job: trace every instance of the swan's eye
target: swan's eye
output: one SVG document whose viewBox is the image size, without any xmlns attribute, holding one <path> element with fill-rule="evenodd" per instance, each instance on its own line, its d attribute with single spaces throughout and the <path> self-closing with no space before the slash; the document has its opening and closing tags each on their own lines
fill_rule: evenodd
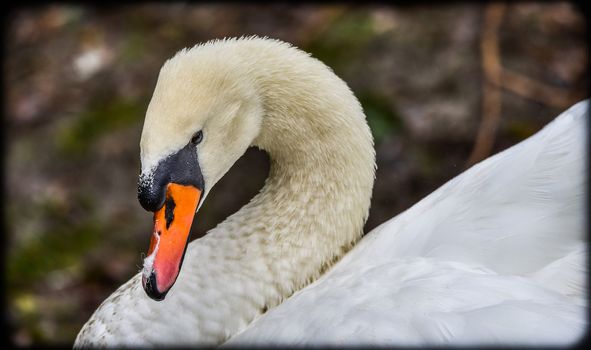
<svg viewBox="0 0 591 350">
<path fill-rule="evenodd" d="M 200 131 L 196 132 L 191 139 L 191 141 L 190 142 L 195 145 L 199 144 L 202 141 L 203 137 L 203 133 L 201 129 Z"/>
</svg>

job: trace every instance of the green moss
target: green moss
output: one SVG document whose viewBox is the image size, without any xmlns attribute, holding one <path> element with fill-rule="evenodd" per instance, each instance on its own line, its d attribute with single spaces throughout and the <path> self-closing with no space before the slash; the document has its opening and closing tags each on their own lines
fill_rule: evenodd
<svg viewBox="0 0 591 350">
<path fill-rule="evenodd" d="M 121 56 L 122 62 L 127 64 L 132 63 L 142 58 L 147 50 L 147 46 L 149 43 L 148 38 L 145 33 L 139 30 L 133 30 L 126 38 L 125 43 L 121 51 Z"/>
<path fill-rule="evenodd" d="M 311 41 L 306 50 L 319 59 L 337 71 L 345 65 L 354 60 L 360 51 L 375 35 L 374 25 L 372 19 L 368 13 L 364 12 L 343 16 L 335 20 L 326 31 Z"/>
<path fill-rule="evenodd" d="M 135 101 L 119 100 L 109 103 L 102 103 L 98 101 L 94 103 L 85 111 L 78 116 L 72 125 L 62 130 L 57 139 L 58 147 L 59 151 L 68 156 L 73 156 L 82 154 L 86 152 L 92 143 L 96 141 L 99 137 L 114 130 L 128 126 L 140 120 L 143 116 L 144 108 L 145 104 Z"/>
<path fill-rule="evenodd" d="M 9 257 L 7 265 L 7 276 L 10 287 L 15 290 L 44 279 L 52 271 L 74 266 L 80 263 L 84 254 L 99 241 L 101 224 L 90 214 L 92 210 L 79 209 L 73 210 L 61 207 L 52 203 L 44 203 L 40 205 L 36 205 L 34 209 L 43 213 L 44 221 L 44 231 L 38 232 L 32 237 L 24 242 L 9 249 Z M 14 234 L 18 234 L 18 227 L 13 227 Z M 73 205 L 78 206 L 76 201 Z"/>
<path fill-rule="evenodd" d="M 367 118 L 368 123 L 372 132 L 375 142 L 380 143 L 387 135 L 400 132 L 403 125 L 400 117 L 388 101 L 388 100 L 375 95 L 367 94 L 362 94 L 359 98 Z"/>
</svg>

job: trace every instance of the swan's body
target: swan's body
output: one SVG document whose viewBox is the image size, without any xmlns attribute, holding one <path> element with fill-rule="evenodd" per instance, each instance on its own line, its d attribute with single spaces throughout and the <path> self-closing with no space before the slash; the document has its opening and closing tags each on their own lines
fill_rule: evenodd
<svg viewBox="0 0 591 350">
<path fill-rule="evenodd" d="M 324 276 L 254 322 L 243 332 L 231 339 L 230 344 L 254 343 L 323 344 L 385 344 L 410 345 L 433 344 L 568 344 L 578 339 L 586 329 L 585 286 L 587 247 L 584 239 L 585 163 L 585 141 L 588 101 L 574 106 L 533 137 L 473 167 L 449 182 L 408 210 L 373 230 Z"/>
<path fill-rule="evenodd" d="M 165 300 L 158 303 L 148 298 L 141 287 L 139 273 L 104 302 L 80 332 L 75 345 L 209 344 L 253 342 L 399 344 L 568 342 L 576 340 L 585 326 L 583 295 L 586 251 L 583 235 L 585 103 L 578 104 L 532 138 L 468 170 L 407 211 L 370 232 L 357 244 L 368 211 L 375 168 L 373 144 L 361 107 L 346 85 L 321 63 L 294 48 L 276 41 L 254 38 L 209 43 L 178 54 L 163 66 L 142 133 L 142 173 L 146 182 L 161 160 L 183 147 L 196 130 L 204 130 L 203 143 L 196 147 L 206 193 L 251 143 L 270 153 L 271 171 L 265 186 L 252 201 L 202 238 L 189 244 L 181 274 Z"/>
</svg>

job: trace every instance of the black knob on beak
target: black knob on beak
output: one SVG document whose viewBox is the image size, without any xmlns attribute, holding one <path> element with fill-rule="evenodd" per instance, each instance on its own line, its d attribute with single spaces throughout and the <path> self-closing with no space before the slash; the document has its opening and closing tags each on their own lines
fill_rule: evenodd
<svg viewBox="0 0 591 350">
<path fill-rule="evenodd" d="M 161 208 L 165 202 L 165 198 L 167 181 L 156 181 L 155 176 L 151 176 L 151 180 L 145 174 L 141 174 L 138 186 L 138 199 L 141 205 L 145 210 L 154 212 Z"/>
<path fill-rule="evenodd" d="M 204 189 L 204 182 L 197 156 L 197 152 L 194 144 L 189 143 L 177 152 L 160 161 L 151 174 L 141 174 L 138 183 L 138 199 L 141 205 L 145 210 L 154 212 L 160 209 L 164 204 L 166 197 L 166 188 L 169 183 L 174 183 L 184 185 L 192 185 L 203 191 Z"/>
</svg>

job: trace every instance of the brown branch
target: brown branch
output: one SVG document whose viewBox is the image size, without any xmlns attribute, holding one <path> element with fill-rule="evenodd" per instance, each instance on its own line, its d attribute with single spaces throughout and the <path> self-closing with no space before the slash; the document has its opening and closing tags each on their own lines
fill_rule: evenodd
<svg viewBox="0 0 591 350">
<path fill-rule="evenodd" d="M 503 88 L 523 97 L 533 100 L 542 104 L 560 108 L 566 108 L 585 97 L 585 93 L 572 93 L 563 89 L 551 86 L 518 73 L 505 69 L 502 72 L 500 83 L 498 86 Z"/>
<path fill-rule="evenodd" d="M 483 29 L 480 45 L 481 53 L 481 62 L 484 75 L 482 105 L 482 119 L 479 126 L 473 149 L 466 163 L 468 167 L 486 158 L 492 150 L 501 115 L 502 97 L 502 90 L 504 89 L 522 97 L 553 107 L 566 108 L 587 96 L 586 92 L 572 91 L 552 86 L 519 73 L 503 68 L 501 61 L 500 48 L 498 34 L 506 9 L 506 5 L 502 3 L 489 3 L 485 9 Z"/>
<path fill-rule="evenodd" d="M 478 131 L 473 149 L 467 161 L 467 166 L 470 166 L 487 157 L 490 153 L 492 149 L 501 114 L 501 103 L 502 93 L 499 87 L 502 75 L 502 67 L 500 59 L 498 32 L 504 16 L 506 5 L 502 3 L 489 3 L 486 8 L 480 47 L 481 49 L 481 62 L 485 77 L 483 85 L 482 118 Z"/>
</svg>

